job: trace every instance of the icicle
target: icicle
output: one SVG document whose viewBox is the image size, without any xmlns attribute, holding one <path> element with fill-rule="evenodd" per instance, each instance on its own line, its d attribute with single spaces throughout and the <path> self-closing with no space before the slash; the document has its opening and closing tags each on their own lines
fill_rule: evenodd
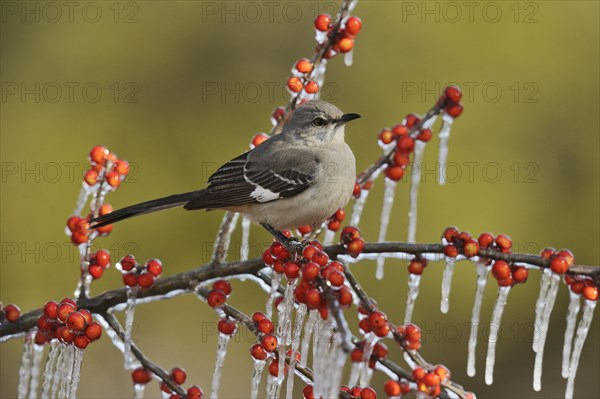
<svg viewBox="0 0 600 399">
<path fill-rule="evenodd" d="M 85 206 L 86 202 L 92 191 L 92 188 L 89 186 L 84 182 L 83 181 L 83 185 L 80 191 L 76 201 L 76 205 L 72 215 L 75 215 L 80 216 L 82 211 Z"/>
<path fill-rule="evenodd" d="M 273 302 L 278 289 L 282 278 L 282 274 L 274 272 L 271 281 L 271 289 L 266 301 L 266 309 L 265 314 L 268 319 L 272 319 Z"/>
<path fill-rule="evenodd" d="M 304 335 L 301 347 L 301 359 L 300 363 L 302 367 L 306 367 L 308 358 L 309 348 L 310 343 L 319 314 L 318 310 L 310 310 L 308 319 L 305 326 Z"/>
<path fill-rule="evenodd" d="M 69 344 L 64 350 L 66 354 L 63 359 L 62 367 L 64 371 L 63 375 L 61 379 L 60 390 L 57 398 L 69 398 L 70 386 L 73 374 L 73 369 L 75 358 L 75 347 Z"/>
<path fill-rule="evenodd" d="M 566 320 L 566 325 L 563 349 L 562 374 L 562 378 L 568 378 L 569 374 L 570 356 L 577 318 L 580 308 L 580 295 L 573 292 L 569 289 L 570 299 Z"/>
<path fill-rule="evenodd" d="M 361 362 L 353 362 L 351 366 L 351 370 L 347 386 L 352 387 L 357 385 L 360 375 L 362 364 Z"/>
<path fill-rule="evenodd" d="M 338 395 L 334 395 L 341 385 L 341 381 L 344 367 L 347 357 L 347 356 L 340 344 L 336 349 L 337 353 L 333 352 L 331 354 L 332 359 L 334 359 L 334 363 L 332 369 L 332 375 L 329 386 L 330 386 L 329 393 L 328 397 L 334 397 Z M 340 338 L 338 342 L 341 342 L 341 336 Z"/>
<path fill-rule="evenodd" d="M 291 342 L 291 334 L 292 322 L 291 318 L 294 307 L 294 291 L 299 279 L 295 279 L 287 283 L 284 298 L 278 308 L 278 323 L 277 330 L 278 352 L 279 357 L 278 366 L 277 385 L 280 386 L 285 378 L 284 367 L 285 367 L 286 349 Z"/>
<path fill-rule="evenodd" d="M 366 201 L 370 190 L 362 189 L 359 198 L 356 199 L 353 206 L 351 219 L 350 220 L 350 226 L 358 226 L 364 207 Z"/>
<path fill-rule="evenodd" d="M 65 351 L 66 345 L 60 343 L 58 347 L 59 349 L 58 357 L 54 373 L 52 386 L 51 393 L 51 398 L 56 398 L 57 396 L 59 387 L 65 376 L 66 372 L 65 366 L 64 366 L 66 354 Z"/>
<path fill-rule="evenodd" d="M 414 152 L 412 173 L 411 178 L 411 183 L 409 199 L 408 228 L 408 242 L 416 242 L 417 212 L 417 204 L 418 192 L 421 179 L 421 169 L 423 156 L 426 143 L 419 140 L 416 140 Z"/>
<path fill-rule="evenodd" d="M 131 370 L 140 367 L 140 363 L 136 361 L 131 352 L 131 347 L 133 338 L 132 335 L 136 303 L 137 290 L 134 288 L 128 288 L 127 307 L 125 311 L 124 354 L 124 368 L 127 370 Z"/>
<path fill-rule="evenodd" d="M 349 4 L 348 9 L 349 12 L 353 11 L 353 10 L 356 6 L 358 2 L 358 0 L 351 0 Z"/>
<path fill-rule="evenodd" d="M 316 350 L 313 357 L 313 371 L 314 381 L 313 390 L 315 398 L 320 397 L 327 397 L 328 381 L 329 383 L 331 370 L 328 364 L 330 360 L 330 343 L 332 343 L 333 329 L 332 323 L 326 320 L 319 319 L 317 326 L 317 329 L 314 335 L 317 340 L 313 345 Z"/>
<path fill-rule="evenodd" d="M 239 217 L 239 213 L 226 212 L 225 216 L 223 218 L 217 234 L 213 248 L 213 261 L 220 262 L 224 261 L 227 255 L 228 250 L 230 245 L 231 238 Z"/>
<path fill-rule="evenodd" d="M 53 381 L 56 365 L 57 366 L 58 357 L 60 352 L 59 342 L 55 340 L 50 343 L 50 347 L 45 367 L 43 378 L 43 386 L 41 396 L 42 399 L 47 399 L 50 397 Z"/>
<path fill-rule="evenodd" d="M 326 228 L 324 237 L 323 241 L 323 245 L 331 245 L 337 243 L 334 241 L 335 239 L 336 232 Z"/>
<path fill-rule="evenodd" d="M 33 357 L 32 366 L 30 374 L 29 399 L 37 398 L 37 394 L 39 381 L 39 377 L 42 357 L 44 350 L 44 346 L 40 345 L 34 344 L 33 349 Z"/>
<path fill-rule="evenodd" d="M 439 144 L 439 184 L 441 185 L 445 184 L 446 180 L 446 165 L 448 153 L 448 144 L 450 133 L 451 128 L 454 118 L 444 112 L 442 119 L 443 120 L 441 128 L 439 134 L 440 143 Z"/>
<path fill-rule="evenodd" d="M 80 378 L 81 368 L 84 352 L 85 351 L 77 348 L 73 348 L 74 352 L 74 360 L 72 368 L 72 372 L 70 380 L 69 393 L 69 398 L 76 398 L 76 394 Z"/>
<path fill-rule="evenodd" d="M 143 399 L 144 397 L 144 392 L 146 384 L 134 384 L 134 399 Z"/>
<path fill-rule="evenodd" d="M 262 375 L 266 362 L 265 360 L 259 360 L 253 359 L 254 361 L 253 370 L 251 378 L 251 399 L 257 399 L 258 395 L 258 390 Z"/>
<path fill-rule="evenodd" d="M 544 269 L 540 282 L 540 291 L 538 297 L 536 301 L 535 310 L 536 315 L 534 325 L 534 336 L 532 348 L 537 353 L 539 342 L 538 338 L 540 335 L 539 329 L 541 324 L 541 319 L 543 316 L 543 312 L 545 308 L 545 302 L 547 293 L 550 285 L 552 272 L 549 268 Z"/>
<path fill-rule="evenodd" d="M 251 223 L 249 219 L 243 216 L 242 221 L 242 239 L 240 251 L 240 260 L 243 261 L 248 260 L 249 250 L 250 225 Z"/>
<path fill-rule="evenodd" d="M 30 334 L 25 339 L 19 372 L 19 379 L 17 392 L 17 396 L 19 399 L 26 398 L 29 387 L 31 376 L 31 372 L 33 364 L 33 349 L 34 343 Z"/>
<path fill-rule="evenodd" d="M 344 64 L 348 67 L 352 66 L 353 62 L 353 54 L 354 50 L 352 50 L 344 54 Z"/>
<path fill-rule="evenodd" d="M 472 312 L 470 331 L 470 337 L 468 345 L 468 354 L 467 375 L 471 377 L 475 376 L 476 372 L 475 364 L 476 362 L 476 348 L 477 344 L 478 328 L 480 320 L 480 315 L 483 296 L 487 282 L 487 278 L 491 267 L 486 267 L 485 263 L 477 263 L 477 272 L 478 276 L 477 281 L 477 287 Z"/>
<path fill-rule="evenodd" d="M 415 302 L 418 296 L 419 292 L 420 283 L 421 277 L 420 275 L 416 275 L 411 273 L 409 276 L 408 286 L 409 284 L 409 291 L 407 297 L 405 315 L 404 320 L 404 324 L 411 322 Z"/>
<path fill-rule="evenodd" d="M 362 386 L 368 386 L 372 375 L 372 370 L 369 366 L 370 359 L 373 352 L 374 347 L 378 340 L 378 337 L 373 333 L 367 333 L 365 341 L 363 351 L 363 358 L 360 376 L 359 385 Z"/>
<path fill-rule="evenodd" d="M 214 371 L 211 385 L 212 389 L 211 393 L 210 398 L 216 399 L 218 398 L 218 394 L 222 369 L 225 357 L 227 353 L 227 349 L 229 341 L 232 336 L 221 333 L 219 333 L 218 342 L 217 352 Z"/>
<path fill-rule="evenodd" d="M 442 286 L 441 291 L 441 298 L 440 309 L 442 313 L 446 314 L 449 310 L 449 295 L 450 295 L 452 279 L 454 270 L 455 262 L 453 258 L 446 258 L 445 268 L 443 274 Z"/>
<path fill-rule="evenodd" d="M 384 183 L 385 188 L 382 208 L 380 218 L 380 227 L 378 239 L 380 243 L 385 241 L 394 200 L 395 192 L 397 183 L 391 179 L 385 178 Z M 378 257 L 377 261 L 376 278 L 380 280 L 384 277 L 384 265 L 385 257 Z"/>
<path fill-rule="evenodd" d="M 560 280 L 560 276 L 553 273 L 551 278 L 551 282 L 545 301 L 545 307 L 541 321 L 541 325 L 539 330 L 540 336 L 534 336 L 539 342 L 536 354 L 534 368 L 534 375 L 533 386 L 535 391 L 541 391 L 541 382 L 543 358 L 546 338 L 547 337 L 549 321 L 555 302 L 558 290 Z"/>
<path fill-rule="evenodd" d="M 493 374 L 495 359 L 495 349 L 496 347 L 502 314 L 504 310 L 511 287 L 500 287 L 498 296 L 494 308 L 490 325 L 490 329 L 488 343 L 488 348 L 486 360 L 485 377 L 485 383 L 490 386 L 493 382 Z"/>
<path fill-rule="evenodd" d="M 565 396 L 566 399 L 570 399 L 573 397 L 574 385 L 576 375 L 583 346 L 589 330 L 593 317 L 594 311 L 597 301 L 585 300 L 583 308 L 582 317 L 577 328 L 576 336 L 573 345 L 573 351 L 571 356 L 567 386 Z"/>
<path fill-rule="evenodd" d="M 322 42 L 326 39 L 327 35 L 327 32 L 325 32 L 318 30 L 315 29 L 315 40 L 317 43 L 321 43 Z"/>
<path fill-rule="evenodd" d="M 304 318 L 306 314 L 307 310 L 307 306 L 304 304 L 300 304 L 296 311 L 296 315 L 294 328 L 291 342 L 292 346 L 292 354 L 289 365 L 289 375 L 287 380 L 286 393 L 286 399 L 292 399 L 294 381 L 295 381 L 294 375 L 296 364 L 296 353 L 300 345 L 300 340 Z"/>
</svg>

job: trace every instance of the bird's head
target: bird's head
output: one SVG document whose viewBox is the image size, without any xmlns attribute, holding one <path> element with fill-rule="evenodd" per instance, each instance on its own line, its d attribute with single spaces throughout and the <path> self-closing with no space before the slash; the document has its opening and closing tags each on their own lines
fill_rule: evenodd
<svg viewBox="0 0 600 399">
<path fill-rule="evenodd" d="M 295 138 L 303 140 L 307 145 L 318 145 L 337 141 L 344 142 L 344 125 L 348 122 L 361 117 L 359 114 L 345 114 L 338 108 L 334 105 L 324 101 L 318 100 L 314 100 L 305 103 L 297 108 L 291 115 L 289 119 L 283 127 L 282 134 L 293 135 Z"/>
</svg>

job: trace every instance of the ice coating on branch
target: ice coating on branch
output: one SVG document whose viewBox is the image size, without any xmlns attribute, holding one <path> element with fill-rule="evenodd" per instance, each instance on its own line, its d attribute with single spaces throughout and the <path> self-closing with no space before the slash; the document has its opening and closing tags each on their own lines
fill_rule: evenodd
<svg viewBox="0 0 600 399">
<path fill-rule="evenodd" d="M 445 268 L 443 274 L 441 293 L 441 298 L 440 309 L 442 313 L 447 313 L 449 309 L 449 295 L 450 295 L 452 279 L 455 265 L 455 260 L 452 258 L 446 258 Z"/>
<path fill-rule="evenodd" d="M 33 359 L 30 374 L 29 399 L 37 398 L 37 394 L 39 381 L 39 377 L 41 366 L 41 362 L 44 350 L 44 346 L 40 345 L 34 344 L 33 349 Z"/>
<path fill-rule="evenodd" d="M 265 360 L 259 360 L 253 359 L 254 363 L 253 368 L 251 379 L 251 399 L 256 399 L 258 396 L 258 390 L 262 375 L 266 362 Z"/>
<path fill-rule="evenodd" d="M 296 312 L 294 329 L 292 335 L 292 339 L 291 343 L 292 347 L 292 355 L 290 359 L 289 366 L 289 376 L 287 380 L 286 393 L 286 399 L 292 399 L 293 389 L 295 379 L 294 375 L 296 364 L 296 357 L 295 355 L 300 345 L 300 339 L 304 320 L 307 310 L 307 306 L 304 304 L 299 304 Z"/>
<path fill-rule="evenodd" d="M 34 351 L 33 349 L 34 343 L 31 336 L 28 336 L 23 346 L 23 350 L 19 372 L 19 379 L 17 391 L 17 397 L 20 399 L 26 397 L 29 387 L 30 380 L 31 376 L 31 371 L 33 364 Z"/>
<path fill-rule="evenodd" d="M 287 283 L 283 300 L 278 307 L 278 323 L 276 336 L 278 344 L 278 353 L 279 357 L 278 368 L 277 385 L 280 387 L 285 377 L 284 371 L 286 355 L 286 348 L 291 344 L 292 324 L 292 312 L 294 308 L 294 290 L 298 283 L 298 279 L 295 279 Z"/>
<path fill-rule="evenodd" d="M 378 239 L 379 242 L 384 242 L 386 239 L 387 231 L 389 224 L 397 183 L 391 179 L 385 178 L 384 183 L 385 188 L 384 191 L 383 203 L 380 218 L 380 227 Z M 376 278 L 380 280 L 384 277 L 384 264 L 385 258 L 381 256 L 377 258 Z"/>
<path fill-rule="evenodd" d="M 488 348 L 486 359 L 485 376 L 485 383 L 490 386 L 493 382 L 493 375 L 495 360 L 496 347 L 502 314 L 504 310 L 511 287 L 500 287 L 498 296 L 495 304 L 489 329 Z"/>
<path fill-rule="evenodd" d="M 445 184 L 446 180 L 446 166 L 448 154 L 448 142 L 449 140 L 451 127 L 454 120 L 454 118 L 444 112 L 442 119 L 442 125 L 439 134 L 439 141 L 440 139 L 439 148 L 439 184 L 441 185 Z"/>
<path fill-rule="evenodd" d="M 277 383 L 277 377 L 274 377 L 270 375 L 267 378 L 267 399 L 277 399 L 279 394 L 279 386 Z"/>
<path fill-rule="evenodd" d="M 545 302 L 547 293 L 550 286 L 552 271 L 549 269 L 544 269 L 541 277 L 540 284 L 540 291 L 538 297 L 536 301 L 535 310 L 536 315 L 534 325 L 534 338 L 536 338 L 540 336 L 539 330 L 545 307 Z M 539 339 L 534 339 L 533 342 L 532 349 L 533 347 L 534 352 L 537 352 L 539 343 Z"/>
<path fill-rule="evenodd" d="M 577 318 L 580 308 L 580 295 L 569 290 L 570 300 L 567 313 L 565 335 L 563 347 L 562 374 L 563 378 L 569 378 L 570 357 Z"/>
<path fill-rule="evenodd" d="M 146 384 L 136 384 L 138 383 L 134 384 L 134 399 L 143 399 L 144 397 L 144 392 Z"/>
<path fill-rule="evenodd" d="M 407 297 L 405 313 L 404 324 L 411 322 L 412 316 L 414 309 L 414 305 L 419 293 L 419 289 L 420 285 L 421 275 L 417 275 L 410 273 L 408 282 L 409 288 Z"/>
<path fill-rule="evenodd" d="M 41 397 L 43 399 L 47 399 L 51 396 L 52 392 L 53 380 L 55 376 L 55 370 L 57 366 L 58 360 L 61 350 L 61 346 L 58 341 L 52 341 L 50 344 L 50 348 L 48 353 L 48 357 L 46 363 L 43 378 L 43 383 Z"/>
<path fill-rule="evenodd" d="M 354 226 L 358 226 L 368 195 L 370 190 L 365 190 L 361 190 L 359 198 L 356 199 L 353 205 L 352 214 L 349 225 Z"/>
<path fill-rule="evenodd" d="M 312 336 L 314 332 L 315 327 L 318 320 L 319 314 L 318 310 L 311 310 L 308 312 L 309 316 L 305 326 L 304 335 L 301 347 L 301 366 L 306 367 L 309 352 L 309 348 Z"/>
<path fill-rule="evenodd" d="M 316 351 L 313 360 L 313 374 L 314 384 L 313 388 L 314 396 L 327 398 L 332 397 L 332 388 L 337 390 L 337 387 L 333 388 L 332 385 L 333 379 L 339 378 L 335 375 L 334 365 L 337 358 L 337 352 L 340 347 L 340 339 L 339 334 L 334 334 L 333 323 L 329 320 L 325 320 L 319 319 L 316 329 L 314 333 L 317 338 L 315 343 Z"/>
<path fill-rule="evenodd" d="M 250 227 L 251 223 L 249 219 L 243 216 L 242 221 L 242 239 L 240 251 L 240 260 L 243 261 L 248 260 L 249 251 L 249 247 Z"/>
<path fill-rule="evenodd" d="M 573 395 L 575 379 L 583 346 L 588 333 L 593 318 L 594 310 L 596 306 L 596 301 L 585 300 L 583 308 L 582 317 L 577 328 L 576 336 L 573 345 L 573 351 L 571 356 L 567 386 L 565 396 L 566 399 L 572 399 Z"/>
<path fill-rule="evenodd" d="M 228 344 L 230 340 L 231 336 L 219 332 L 217 351 L 215 363 L 215 367 L 212 380 L 211 387 L 211 394 L 210 398 L 217 399 L 220 385 L 221 374 L 224 362 L 227 352 Z"/>
<path fill-rule="evenodd" d="M 326 229 L 323 241 L 323 245 L 330 245 L 335 244 L 335 238 L 336 232 L 328 229 Z"/>
<path fill-rule="evenodd" d="M 365 334 L 365 341 L 363 351 L 363 361 L 361 362 L 361 366 L 359 384 L 361 386 L 369 386 L 372 375 L 372 370 L 369 366 L 369 362 L 375 345 L 379 339 L 376 335 L 372 333 Z"/>
<path fill-rule="evenodd" d="M 338 388 L 341 384 L 344 366 L 347 358 L 347 356 L 340 344 L 337 348 L 337 353 L 331 350 L 331 357 L 334 361 L 334 364 L 332 366 L 332 377 L 331 375 L 329 390 L 331 395 L 333 396 Z M 341 341 L 341 337 L 338 337 L 338 342 Z"/>
<path fill-rule="evenodd" d="M 347 386 L 352 387 L 358 384 L 358 382 L 360 375 L 362 367 L 362 363 L 360 362 L 353 362 L 351 365 L 351 369 L 349 378 Z"/>
<path fill-rule="evenodd" d="M 547 336 L 550 317 L 554 306 L 558 290 L 560 279 L 559 275 L 553 273 L 551 277 L 551 283 L 544 301 L 545 305 L 541 320 L 541 325 L 539 329 L 539 335 L 533 337 L 538 339 L 539 343 L 537 349 L 534 366 L 534 372 L 533 387 L 535 391 L 541 391 L 541 382 L 543 359 L 546 338 Z"/>
<path fill-rule="evenodd" d="M 61 368 L 62 369 L 60 381 L 60 390 L 58 394 L 58 398 L 67 398 L 70 391 L 70 383 L 73 371 L 72 367 L 74 362 L 74 347 L 68 344 L 63 350 L 63 360 Z"/>
<path fill-rule="evenodd" d="M 416 240 L 417 214 L 418 204 L 418 192 L 421 179 L 421 168 L 424 151 L 426 143 L 419 140 L 416 140 L 414 152 L 413 165 L 411 179 L 411 184 L 409 196 L 408 230 L 408 242 L 415 242 Z"/>
<path fill-rule="evenodd" d="M 468 352 L 467 375 L 471 377 L 475 376 L 476 372 L 475 364 L 476 362 L 476 348 L 477 344 L 478 328 L 480 320 L 480 315 L 484 292 L 487 283 L 487 279 L 491 266 L 486 267 L 484 263 L 477 263 L 476 267 L 478 276 L 477 281 L 477 286 L 475 298 L 472 311 L 470 330 L 470 338 L 468 344 Z"/>
<path fill-rule="evenodd" d="M 76 205 L 72 215 L 75 215 L 80 216 L 84 208 L 88 198 L 92 192 L 92 188 L 89 186 L 84 182 L 76 200 Z M 70 234 L 70 232 L 68 232 L 68 228 L 66 229 L 67 233 Z"/>
<path fill-rule="evenodd" d="M 69 398 L 76 398 L 76 394 L 80 378 L 81 368 L 84 352 L 85 351 L 77 348 L 73 348 L 74 352 L 74 356 L 73 367 L 70 377 Z"/>
<path fill-rule="evenodd" d="M 281 273 L 273 273 L 271 280 L 271 289 L 267 297 L 266 302 L 266 307 L 265 314 L 268 319 L 272 319 L 273 302 L 281 281 L 282 277 Z"/>
<path fill-rule="evenodd" d="M 128 287 L 128 291 L 127 306 L 125 310 L 125 324 L 124 328 L 125 332 L 124 347 L 124 368 L 127 370 L 132 370 L 140 366 L 140 363 L 136 360 L 131 352 L 132 336 L 134 321 L 137 289 Z"/>
<path fill-rule="evenodd" d="M 348 67 L 352 66 L 353 62 L 353 56 L 354 50 L 352 50 L 344 54 L 344 64 Z"/>
</svg>

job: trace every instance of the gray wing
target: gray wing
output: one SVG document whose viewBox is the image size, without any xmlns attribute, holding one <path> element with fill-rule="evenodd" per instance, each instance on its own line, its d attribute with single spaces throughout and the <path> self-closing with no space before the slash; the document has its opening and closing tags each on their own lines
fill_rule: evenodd
<svg viewBox="0 0 600 399">
<path fill-rule="evenodd" d="M 205 194 L 185 205 L 185 209 L 211 209 L 228 207 L 254 203 L 262 203 L 297 195 L 312 185 L 317 175 L 319 160 L 312 152 L 304 148 L 296 148 L 280 140 L 269 139 L 256 148 L 241 155 L 222 166 L 209 179 Z"/>
</svg>

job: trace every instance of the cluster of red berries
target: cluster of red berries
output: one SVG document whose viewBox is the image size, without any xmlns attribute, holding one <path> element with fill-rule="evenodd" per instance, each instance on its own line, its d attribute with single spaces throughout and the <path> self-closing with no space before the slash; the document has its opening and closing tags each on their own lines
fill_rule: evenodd
<svg viewBox="0 0 600 399">
<path fill-rule="evenodd" d="M 12 323 L 18 320 L 20 316 L 21 312 L 20 308 L 17 305 L 11 304 L 4 306 L 0 303 L 0 323 L 2 324 L 6 322 Z"/>
<path fill-rule="evenodd" d="M 110 267 L 110 262 L 111 260 L 109 251 L 102 249 L 90 255 L 89 265 L 87 270 L 90 275 L 95 279 L 99 278 L 103 275 L 104 271 Z"/>
<path fill-rule="evenodd" d="M 397 335 L 401 338 L 405 345 L 408 350 L 416 350 L 420 349 L 421 345 L 421 336 L 422 336 L 420 328 L 416 325 L 412 323 L 406 323 L 405 325 L 397 326 L 396 331 Z"/>
<path fill-rule="evenodd" d="M 328 220 L 327 228 L 331 231 L 338 231 L 341 226 L 341 224 L 345 218 L 346 216 L 344 209 L 340 208 L 335 214 L 331 216 Z"/>
<path fill-rule="evenodd" d="M 576 276 L 564 275 L 565 282 L 573 293 L 582 295 L 587 300 L 596 301 L 598 298 L 598 288 L 593 282 L 590 278 L 581 276 Z"/>
<path fill-rule="evenodd" d="M 361 19 L 355 16 L 351 16 L 344 21 L 336 34 L 332 48 L 325 54 L 325 58 L 330 59 L 338 53 L 346 53 L 352 51 L 354 46 L 355 38 L 360 32 L 362 28 L 362 23 Z M 319 14 L 314 21 L 314 26 L 316 31 L 331 34 L 335 26 L 330 15 L 328 14 Z"/>
<path fill-rule="evenodd" d="M 412 132 L 417 124 L 421 122 L 420 118 L 414 114 L 410 114 L 405 117 L 403 123 L 397 124 L 391 128 L 383 128 L 379 134 L 379 140 L 381 144 L 386 145 L 395 142 L 396 148 L 385 171 L 386 177 L 394 181 L 398 181 L 402 179 L 405 173 L 407 166 L 410 162 L 410 155 L 414 152 L 415 144 L 415 139 L 426 143 L 432 138 L 432 130 L 428 128 L 420 128 L 419 130 Z"/>
<path fill-rule="evenodd" d="M 44 305 L 43 312 L 37 322 L 38 331 L 37 331 L 34 339 L 36 344 L 41 345 L 56 338 L 61 342 L 65 344 L 71 344 L 80 349 L 85 349 L 89 343 L 98 340 L 102 334 L 102 326 L 96 322 L 93 322 L 91 314 L 87 309 L 78 309 L 76 302 L 69 298 L 65 298 L 58 303 L 50 301 Z"/>
<path fill-rule="evenodd" d="M 116 268 L 121 271 L 124 284 L 129 287 L 133 287 L 148 288 L 152 286 L 157 278 L 161 275 L 163 270 L 162 263 L 159 259 L 154 258 L 150 259 L 143 265 L 138 264 L 134 256 L 132 255 L 126 255 L 116 264 Z"/>
<path fill-rule="evenodd" d="M 340 386 L 340 390 L 344 392 L 348 395 L 354 398 L 369 399 L 376 399 L 377 395 L 376 391 L 370 387 L 365 387 L 355 386 L 351 388 L 345 385 Z M 308 384 L 304 387 L 303 391 L 303 395 L 304 399 L 315 399 L 313 385 Z"/>
<path fill-rule="evenodd" d="M 362 333 L 364 334 L 372 332 L 379 337 L 387 337 L 393 327 L 391 323 L 388 322 L 387 315 L 381 311 L 375 310 L 371 312 L 367 311 L 363 306 L 359 306 L 358 310 L 359 312 L 359 327 Z"/>
<path fill-rule="evenodd" d="M 148 383 L 152 380 L 152 375 L 150 371 L 142 366 L 133 370 L 131 377 L 134 384 L 140 385 L 144 385 Z M 186 382 L 187 375 L 184 369 L 179 367 L 171 368 L 170 374 L 170 378 L 172 382 L 180 386 Z M 187 399 L 202 399 L 204 394 L 201 388 L 197 385 L 192 385 L 187 390 Z M 183 399 L 180 395 L 172 392 L 171 388 L 163 381 L 160 386 L 161 391 L 165 393 L 167 398 L 171 399 Z"/>
<path fill-rule="evenodd" d="M 216 308 L 221 308 L 225 304 L 226 300 L 232 292 L 232 287 L 230 283 L 226 280 L 218 280 L 213 283 L 212 289 L 207 296 L 207 302 L 211 307 Z"/>
<path fill-rule="evenodd" d="M 302 58 L 297 60 L 292 70 L 293 76 L 288 77 L 286 84 L 289 91 L 294 94 L 299 93 L 304 89 L 304 92 L 308 94 L 316 94 L 319 90 L 319 86 L 317 82 L 313 80 L 309 80 L 308 78 L 313 69 L 313 64 L 307 58 Z"/>
<path fill-rule="evenodd" d="M 410 384 L 405 381 L 400 381 L 389 379 L 384 385 L 384 390 L 389 397 L 400 397 L 407 394 L 411 391 Z"/>
<path fill-rule="evenodd" d="M 543 259 L 550 262 L 550 267 L 552 271 L 558 274 L 564 274 L 568 271 L 569 267 L 573 265 L 575 259 L 573 254 L 570 250 L 566 249 L 562 249 L 557 251 L 553 248 L 546 248 L 542 250 L 540 255 Z"/>
<path fill-rule="evenodd" d="M 356 182 L 353 191 L 353 196 L 356 200 L 357 199 L 361 196 L 362 190 L 369 190 L 372 188 L 373 184 L 373 180 L 368 180 L 368 181 L 362 184 L 362 185 L 358 182 Z"/>
<path fill-rule="evenodd" d="M 363 251 L 365 243 L 361 236 L 360 230 L 356 227 L 352 226 L 347 226 L 342 230 L 341 237 L 341 242 L 347 251 L 349 255 L 355 258 Z"/>
<path fill-rule="evenodd" d="M 408 272 L 411 274 L 416 275 L 420 275 L 423 273 L 424 269 L 427 265 L 427 260 L 418 256 L 417 256 L 412 259 L 411 260 L 408 265 Z"/>
<path fill-rule="evenodd" d="M 272 321 L 266 317 L 264 313 L 260 312 L 256 312 L 252 315 L 252 319 L 255 324 L 259 334 L 260 340 L 260 344 L 254 344 L 250 349 L 250 353 L 253 358 L 259 361 L 263 361 L 266 360 L 270 353 L 274 353 L 277 348 L 278 343 L 277 338 L 273 335 L 274 331 L 274 325 Z"/>
<path fill-rule="evenodd" d="M 389 351 L 387 346 L 380 342 L 376 342 L 373 348 L 371 355 L 369 359 L 368 368 L 374 369 L 377 361 L 381 359 L 386 359 Z M 358 343 L 358 346 L 353 349 L 350 355 L 351 361 L 356 363 L 364 361 L 364 347 L 365 341 L 363 340 Z"/>
<path fill-rule="evenodd" d="M 274 356 L 269 365 L 269 372 L 271 376 L 275 377 L 279 377 L 279 355 L 275 351 Z M 300 363 L 301 359 L 301 354 L 297 351 L 293 352 L 290 348 L 286 353 L 287 357 L 291 358 L 294 357 L 296 363 Z M 284 363 L 283 372 L 285 377 L 288 373 L 289 368 L 287 363 Z"/>
<path fill-rule="evenodd" d="M 306 304 L 309 309 L 318 309 L 323 319 L 327 319 L 328 313 L 327 304 L 319 281 L 325 282 L 334 292 L 341 308 L 346 308 L 352 305 L 353 297 L 350 289 L 345 286 L 344 265 L 337 261 L 331 261 L 318 240 L 312 240 L 305 246 L 301 254 L 294 261 L 288 250 L 280 242 L 275 242 L 263 252 L 263 260 L 266 265 L 272 267 L 274 272 L 284 274 L 289 281 L 296 279 L 300 277 L 300 281 L 294 291 L 294 295 L 296 303 Z"/>
<path fill-rule="evenodd" d="M 106 187 L 113 190 L 117 189 L 130 170 L 130 165 L 126 160 L 120 159 L 115 154 L 110 152 L 105 146 L 98 145 L 93 148 L 89 154 L 90 168 L 85 172 L 84 181 L 88 186 L 93 187 L 101 184 L 106 183 Z"/>
<path fill-rule="evenodd" d="M 89 221 L 92 217 L 91 213 L 84 218 L 76 215 L 69 217 L 66 224 L 66 234 L 70 236 L 73 244 L 78 245 L 86 242 L 90 239 L 90 235 L 93 231 L 97 232 L 99 236 L 107 236 L 112 230 L 112 225 L 108 225 L 96 228 L 91 231 L 89 229 Z M 110 204 L 104 203 L 99 210 L 99 217 L 112 212 L 113 208 Z"/>
<path fill-rule="evenodd" d="M 441 384 L 450 379 L 450 372 L 444 365 L 436 365 L 430 372 L 421 367 L 413 368 L 412 375 L 417 384 L 417 389 L 430 397 L 438 397 L 441 392 Z"/>
<path fill-rule="evenodd" d="M 440 97 L 439 101 L 444 105 L 444 111 L 450 116 L 454 118 L 458 117 L 462 114 L 463 110 L 463 106 L 460 101 L 462 97 L 462 93 L 459 87 L 454 85 L 450 85 L 445 89 L 444 94 Z"/>
</svg>

